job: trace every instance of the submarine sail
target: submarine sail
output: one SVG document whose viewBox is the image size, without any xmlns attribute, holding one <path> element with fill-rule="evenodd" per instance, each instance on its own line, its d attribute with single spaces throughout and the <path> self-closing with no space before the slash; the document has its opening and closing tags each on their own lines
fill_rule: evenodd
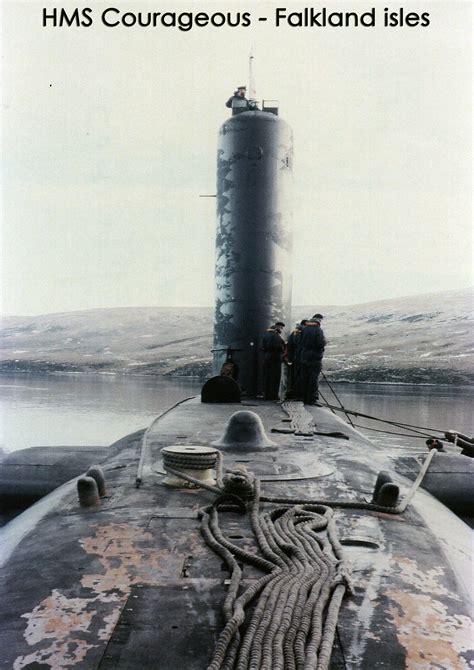
<svg viewBox="0 0 474 670">
<path fill-rule="evenodd" d="M 260 389 L 262 364 L 261 339 L 263 332 L 277 321 L 288 322 L 291 317 L 291 281 L 292 223 L 291 196 L 293 176 L 293 139 L 291 127 L 277 115 L 277 108 L 264 106 L 262 110 L 255 109 L 236 112 L 220 127 L 217 162 L 216 300 L 214 334 L 214 374 L 219 374 L 229 349 L 233 351 L 233 358 L 239 369 L 239 384 L 248 395 L 256 395 Z"/>
</svg>

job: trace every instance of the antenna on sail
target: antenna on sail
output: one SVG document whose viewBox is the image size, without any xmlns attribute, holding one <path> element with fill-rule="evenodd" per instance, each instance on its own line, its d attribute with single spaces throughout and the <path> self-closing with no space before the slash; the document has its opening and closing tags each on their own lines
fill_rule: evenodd
<svg viewBox="0 0 474 670">
<path fill-rule="evenodd" d="M 256 96 L 256 88 L 254 68 L 253 62 L 254 60 L 254 46 L 252 45 L 249 57 L 249 92 L 248 97 L 250 101 L 256 101 L 257 97 Z"/>
</svg>

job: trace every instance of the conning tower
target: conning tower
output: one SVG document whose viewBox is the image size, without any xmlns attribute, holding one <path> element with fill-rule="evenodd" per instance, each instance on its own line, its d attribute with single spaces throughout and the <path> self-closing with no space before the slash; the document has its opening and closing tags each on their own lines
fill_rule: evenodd
<svg viewBox="0 0 474 670">
<path fill-rule="evenodd" d="M 253 396 L 260 391 L 262 363 L 261 341 L 264 331 L 278 320 L 288 324 L 291 316 L 291 285 L 292 219 L 291 194 L 293 175 L 293 140 L 291 127 L 278 116 L 278 106 L 264 102 L 260 111 L 252 100 L 244 109 L 237 99 L 232 116 L 220 127 L 217 160 L 216 304 L 214 332 L 214 374 L 219 374 L 229 349 L 233 350 L 233 358 L 239 369 L 238 381 L 244 391 Z"/>
</svg>

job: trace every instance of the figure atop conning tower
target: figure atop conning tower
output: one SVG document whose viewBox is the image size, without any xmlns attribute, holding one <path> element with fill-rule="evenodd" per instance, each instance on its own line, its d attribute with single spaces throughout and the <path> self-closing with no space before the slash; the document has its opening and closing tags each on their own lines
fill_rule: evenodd
<svg viewBox="0 0 474 670">
<path fill-rule="evenodd" d="M 226 107 L 231 108 L 233 116 L 242 112 L 248 111 L 249 107 L 249 101 L 246 96 L 246 86 L 239 86 L 234 92 L 232 96 L 230 97 L 226 103 Z"/>
</svg>

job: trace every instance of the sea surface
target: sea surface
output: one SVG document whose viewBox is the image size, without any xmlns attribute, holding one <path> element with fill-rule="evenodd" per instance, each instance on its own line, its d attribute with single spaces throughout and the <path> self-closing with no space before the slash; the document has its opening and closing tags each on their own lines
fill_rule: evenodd
<svg viewBox="0 0 474 670">
<path fill-rule="evenodd" d="M 134 431 L 145 428 L 162 412 L 180 400 L 200 394 L 201 383 L 193 378 L 169 378 L 114 375 L 57 374 L 51 375 L 13 374 L 0 376 L 0 447 L 6 452 L 37 446 L 106 446 Z M 439 431 L 454 429 L 470 435 L 474 432 L 473 415 L 474 388 L 433 386 L 362 384 L 332 384 L 335 395 L 323 381 L 320 387 L 322 395 L 333 406 L 343 405 L 346 409 L 404 424 L 412 424 L 422 428 L 404 430 L 399 427 L 349 415 L 353 423 L 370 439 L 391 448 L 426 451 L 425 442 L 427 435 L 440 436 Z M 338 415 L 347 420 L 346 416 L 339 410 Z"/>
<path fill-rule="evenodd" d="M 385 420 L 384 422 L 350 414 L 346 415 L 340 410 L 335 413 L 347 422 L 351 421 L 356 428 L 368 438 L 380 446 L 386 447 L 392 450 L 426 452 L 426 438 L 431 437 L 442 438 L 445 431 L 452 430 L 472 436 L 474 432 L 474 387 L 466 386 L 438 386 L 399 384 L 331 384 L 331 389 L 324 382 L 320 386 L 321 394 L 330 406 L 336 407 L 342 404 L 344 408 L 363 414 Z M 411 424 L 412 428 L 404 428 L 407 424 Z"/>
</svg>

